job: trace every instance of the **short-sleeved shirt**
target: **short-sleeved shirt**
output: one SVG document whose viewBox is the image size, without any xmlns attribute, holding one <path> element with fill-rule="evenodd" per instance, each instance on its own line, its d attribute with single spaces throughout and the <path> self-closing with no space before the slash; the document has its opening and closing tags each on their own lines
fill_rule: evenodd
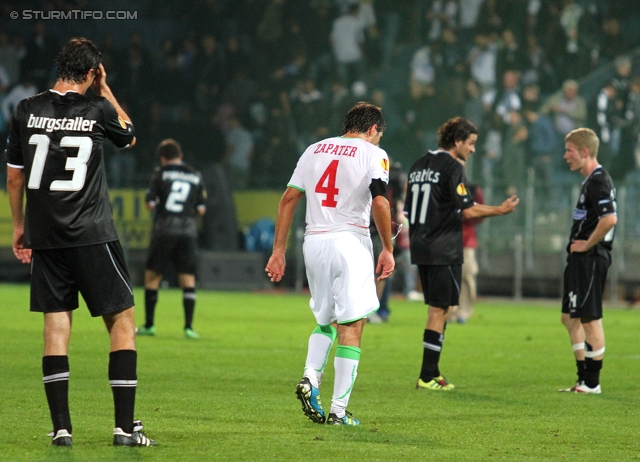
<svg viewBox="0 0 640 462">
<path fill-rule="evenodd" d="M 467 186 L 467 181 L 463 166 L 447 152 L 441 151 L 430 151 L 413 164 L 409 172 L 405 208 L 409 223 L 410 249 L 412 263 L 422 265 L 459 265 L 463 263 L 462 226 L 462 210 L 471 207 L 474 203 Z"/>
<path fill-rule="evenodd" d="M 132 125 L 119 118 L 113 105 L 104 98 L 90 98 L 75 92 L 60 93 L 50 90 L 20 101 L 14 113 L 4 158 L 9 167 L 24 169 L 26 192 L 25 228 L 24 244 L 26 248 L 39 249 L 65 248 L 114 241 L 119 238 L 113 221 L 103 158 L 103 140 L 108 137 L 119 148 L 128 146 L 135 136 Z"/>
<path fill-rule="evenodd" d="M 600 219 L 607 215 L 616 214 L 616 191 L 611 176 L 599 165 L 583 183 L 578 201 L 573 213 L 573 221 L 569 243 L 567 247 L 568 253 L 572 241 L 577 240 L 587 240 L 594 231 Z M 615 233 L 615 226 L 607 234 L 596 246 L 596 252 L 609 258 Z"/>
<path fill-rule="evenodd" d="M 388 184 L 389 178 L 389 158 L 384 150 L 360 138 L 335 137 L 323 140 L 308 147 L 299 160 L 288 186 L 305 192 L 307 205 L 306 212 L 306 234 L 313 234 L 329 232 L 348 231 L 369 236 L 369 229 L 372 197 L 369 188 L 372 180 L 379 179 Z"/>
<path fill-rule="evenodd" d="M 152 175 L 149 188 L 146 193 L 146 202 L 155 206 L 155 213 L 153 235 L 185 235 L 193 237 L 197 237 L 197 224 L 196 220 L 198 209 L 205 207 L 206 193 L 201 173 L 184 163 L 171 163 L 157 168 Z"/>
</svg>

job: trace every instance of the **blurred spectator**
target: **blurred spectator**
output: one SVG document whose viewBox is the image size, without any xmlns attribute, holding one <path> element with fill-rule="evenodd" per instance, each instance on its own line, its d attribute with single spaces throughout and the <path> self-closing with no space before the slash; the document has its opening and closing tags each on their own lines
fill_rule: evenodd
<svg viewBox="0 0 640 462">
<path fill-rule="evenodd" d="M 227 171 L 230 185 L 232 190 L 236 191 L 246 189 L 249 183 L 251 162 L 251 158 L 254 150 L 254 144 L 252 135 L 241 123 L 238 117 L 233 117 L 230 121 L 230 129 L 226 136 L 226 151 L 222 161 Z"/>
<path fill-rule="evenodd" d="M 415 51 L 410 65 L 410 91 L 413 93 L 429 95 L 433 95 L 435 92 L 436 69 L 433 61 L 431 48 L 428 44 Z"/>
<path fill-rule="evenodd" d="M 484 94 L 483 99 L 486 106 L 490 107 L 491 121 L 492 127 L 501 132 L 510 122 L 511 111 L 519 111 L 522 106 L 518 85 L 519 81 L 519 74 L 514 71 L 510 70 L 505 72 L 502 78 L 502 84 L 501 88 L 497 90 L 493 89 Z"/>
<path fill-rule="evenodd" d="M 337 74 L 345 85 L 350 86 L 354 81 L 362 79 L 365 71 L 365 66 L 363 53 L 362 49 L 365 37 L 364 32 L 365 25 L 358 16 L 358 12 L 359 8 L 357 4 L 351 4 L 345 13 L 338 17 L 333 23 L 332 29 L 330 37 L 335 61 Z"/>
<path fill-rule="evenodd" d="M 547 95 L 551 94 L 557 87 L 555 71 L 550 61 L 547 53 L 539 43 L 537 37 L 532 34 L 527 37 L 527 60 L 522 80 L 523 85 L 537 84 L 542 94 Z"/>
<path fill-rule="evenodd" d="M 215 94 L 219 94 L 226 76 L 225 57 L 224 51 L 218 42 L 216 37 L 211 34 L 207 34 L 201 40 L 201 50 L 196 57 L 195 65 L 197 81 L 207 87 L 207 91 Z"/>
<path fill-rule="evenodd" d="M 480 31 L 475 33 L 474 40 L 475 44 L 471 49 L 469 53 L 468 59 L 471 77 L 479 84 L 483 92 L 492 89 L 496 83 L 496 72 L 497 48 L 490 34 Z"/>
<path fill-rule="evenodd" d="M 527 149 L 528 131 L 526 126 L 519 111 L 511 109 L 508 115 L 508 123 L 504 131 L 503 138 L 501 165 L 501 176 L 507 196 L 516 195 L 523 196 L 525 190 L 527 177 Z M 521 211 L 514 211 L 514 216 L 522 216 Z"/>
<path fill-rule="evenodd" d="M 7 93 L 2 101 L 2 111 L 5 121 L 10 121 L 14 111 L 19 102 L 23 99 L 34 95 L 38 93 L 38 90 L 35 84 L 35 79 L 31 73 L 27 71 L 23 71 L 20 81 Z"/>
<path fill-rule="evenodd" d="M 458 31 L 460 38 L 463 42 L 469 42 L 472 38 L 472 32 L 477 25 L 480 9 L 484 0 L 459 0 L 459 26 Z"/>
<path fill-rule="evenodd" d="M 290 97 L 292 114 L 296 124 L 297 138 L 297 148 L 300 153 L 304 152 L 307 146 L 327 136 L 329 131 L 327 125 L 319 125 L 325 113 L 325 105 L 322 94 L 315 86 L 314 82 L 310 77 L 299 81 L 291 93 Z"/>
<path fill-rule="evenodd" d="M 562 86 L 562 92 L 552 95 L 541 108 L 540 112 L 543 114 L 550 114 L 553 118 L 555 127 L 559 137 L 563 139 L 568 133 L 576 128 L 584 126 L 586 122 L 587 114 L 587 107 L 585 99 L 578 94 L 579 86 L 577 82 L 573 80 L 566 80 Z"/>
<path fill-rule="evenodd" d="M 622 138 L 622 133 L 623 127 L 626 122 L 625 115 L 625 100 L 619 97 L 618 92 L 613 82 L 610 82 L 602 88 L 597 96 L 595 104 L 595 123 L 597 127 L 596 132 L 600 140 L 599 154 L 598 157 L 599 161 L 610 174 L 614 180 L 621 180 L 620 172 L 621 163 L 619 157 Z"/>
<path fill-rule="evenodd" d="M 477 31 L 482 31 L 482 35 L 489 35 L 492 33 L 496 33 L 503 28 L 503 21 L 498 3 L 499 3 L 499 0 L 484 0 L 481 7 L 477 20 Z"/>
<path fill-rule="evenodd" d="M 463 253 L 464 262 L 462 266 L 462 275 L 460 291 L 459 305 L 454 307 L 448 315 L 449 320 L 454 320 L 459 324 L 464 324 L 469 320 L 473 313 L 474 309 L 474 304 L 477 298 L 477 276 L 479 268 L 476 256 L 476 250 L 478 246 L 476 227 L 485 219 L 481 218 L 473 218 L 471 219 L 463 219 L 462 226 L 462 231 Z M 469 192 L 475 203 L 480 204 L 485 204 L 483 193 L 481 187 L 471 182 L 467 184 Z"/>
<path fill-rule="evenodd" d="M 19 79 L 20 75 L 21 63 L 26 54 L 26 49 L 22 43 L 22 39 L 18 36 L 14 36 L 12 42 L 6 31 L 0 31 L 0 66 L 2 66 L 7 73 L 8 83 L 5 87 L 15 84 Z"/>
<path fill-rule="evenodd" d="M 459 113 L 464 103 L 465 93 L 465 88 L 468 71 L 466 61 L 466 51 L 464 46 L 458 38 L 454 30 L 450 28 L 445 28 L 442 33 L 440 41 L 434 44 L 434 49 L 435 59 L 437 63 L 436 78 L 436 83 L 437 91 L 447 95 L 448 100 L 447 104 L 451 106 L 454 112 Z"/>
<path fill-rule="evenodd" d="M 439 40 L 444 27 L 455 29 L 457 25 L 458 6 L 458 0 L 433 0 L 427 4 L 427 8 L 424 12 L 425 27 L 426 35 L 423 40 L 428 43 Z"/>
<path fill-rule="evenodd" d="M 528 156 L 534 169 L 536 182 L 542 200 L 538 201 L 538 206 L 543 209 L 553 208 L 554 200 L 553 194 L 554 188 L 554 178 L 553 173 L 557 166 L 556 155 L 559 144 L 556 132 L 551 119 L 548 115 L 542 115 L 538 112 L 539 104 L 539 88 L 535 85 L 531 85 L 524 88 L 523 93 L 523 115 L 528 128 Z"/>
<path fill-rule="evenodd" d="M 625 133 L 626 136 L 629 140 L 630 150 L 634 157 L 634 169 L 640 169 L 640 77 L 635 77 L 630 81 L 629 91 L 627 99 L 625 115 L 627 119 L 628 123 Z"/>
<path fill-rule="evenodd" d="M 527 54 L 526 50 L 516 39 L 516 37 L 510 29 L 505 29 L 502 33 L 502 42 L 496 54 L 496 75 L 503 75 L 508 70 L 522 72 L 527 68 Z"/>
<path fill-rule="evenodd" d="M 34 26 L 34 35 L 28 40 L 26 48 L 26 54 L 22 62 L 22 71 L 30 75 L 33 83 L 39 91 L 44 91 L 44 89 L 49 87 L 49 81 L 56 79 L 53 73 L 54 65 L 53 61 L 58 52 L 58 46 L 54 37 L 46 32 L 46 27 L 44 21 L 37 21 Z"/>
</svg>

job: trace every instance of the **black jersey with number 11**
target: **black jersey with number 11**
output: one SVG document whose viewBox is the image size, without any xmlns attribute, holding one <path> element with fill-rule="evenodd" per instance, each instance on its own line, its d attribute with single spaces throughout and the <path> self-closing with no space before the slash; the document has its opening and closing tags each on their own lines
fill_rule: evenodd
<svg viewBox="0 0 640 462">
<path fill-rule="evenodd" d="M 5 159 L 10 167 L 24 169 L 26 193 L 25 228 L 25 247 L 36 249 L 66 248 L 112 241 L 119 239 L 112 215 L 103 160 L 103 140 L 108 137 L 119 148 L 128 146 L 134 138 L 133 126 L 119 118 L 112 104 L 104 98 L 93 99 L 75 92 L 60 93 L 50 90 L 21 101 L 15 110 L 5 153 Z"/>
<path fill-rule="evenodd" d="M 462 227 L 462 210 L 473 206 L 474 202 L 465 185 L 467 181 L 463 166 L 446 151 L 430 151 L 413 164 L 409 172 L 405 209 L 409 223 L 411 263 L 423 265 L 458 265 L 463 263 Z"/>
</svg>

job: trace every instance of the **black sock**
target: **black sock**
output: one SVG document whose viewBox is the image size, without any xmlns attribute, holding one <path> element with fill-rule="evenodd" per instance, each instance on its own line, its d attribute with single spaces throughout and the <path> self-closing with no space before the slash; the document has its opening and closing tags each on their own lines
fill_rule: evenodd
<svg viewBox="0 0 640 462">
<path fill-rule="evenodd" d="M 196 296 L 196 292 L 194 287 L 190 288 L 183 288 L 183 303 L 185 318 L 185 329 L 187 328 L 191 329 L 192 325 L 195 308 Z"/>
<path fill-rule="evenodd" d="M 145 289 L 145 314 L 146 318 L 145 327 L 148 328 L 152 327 L 154 324 L 154 320 L 155 308 L 157 303 L 158 297 L 158 291 L 150 289 Z"/>
<path fill-rule="evenodd" d="M 68 402 L 68 393 L 69 367 L 68 356 L 43 356 L 42 361 L 43 381 L 52 421 L 54 429 L 54 433 L 61 429 L 65 429 L 72 434 L 72 427 L 70 417 Z"/>
<path fill-rule="evenodd" d="M 577 372 L 578 378 L 578 382 L 581 382 L 585 380 L 586 364 L 585 360 L 576 360 Z"/>
<path fill-rule="evenodd" d="M 603 364 L 603 360 L 594 360 L 587 357 L 586 363 L 585 380 L 585 384 L 590 388 L 594 388 L 599 385 L 599 377 L 601 368 Z"/>
<path fill-rule="evenodd" d="M 109 379 L 113 394 L 115 413 L 115 426 L 120 428 L 125 432 L 130 434 L 133 430 L 134 412 L 137 381 L 136 369 L 137 365 L 137 352 L 134 350 L 120 350 L 110 353 L 109 370 Z"/>
<path fill-rule="evenodd" d="M 444 340 L 447 326 L 447 322 L 446 321 L 443 328 L 443 332 L 440 338 L 441 347 L 442 347 Z M 436 366 L 433 372 L 433 378 L 438 377 L 442 375 L 440 372 L 439 368 L 439 364 L 436 364 Z"/>
<path fill-rule="evenodd" d="M 423 337 L 423 356 L 422 367 L 420 377 L 424 382 L 429 382 L 434 378 L 436 369 L 439 373 L 438 365 L 442 347 L 441 334 L 435 331 L 425 329 Z"/>
</svg>

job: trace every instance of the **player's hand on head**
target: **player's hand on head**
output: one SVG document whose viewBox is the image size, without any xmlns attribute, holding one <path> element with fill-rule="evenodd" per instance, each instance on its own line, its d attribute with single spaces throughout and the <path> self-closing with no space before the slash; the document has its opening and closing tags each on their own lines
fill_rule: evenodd
<svg viewBox="0 0 640 462">
<path fill-rule="evenodd" d="M 271 256 L 266 266 L 265 271 L 272 282 L 279 282 L 283 277 L 286 265 L 284 254 L 274 252 Z"/>
<path fill-rule="evenodd" d="M 98 96 L 101 96 L 102 89 L 106 88 L 106 72 L 103 65 L 101 63 L 96 71 L 94 82 L 91 87 Z"/>
</svg>

